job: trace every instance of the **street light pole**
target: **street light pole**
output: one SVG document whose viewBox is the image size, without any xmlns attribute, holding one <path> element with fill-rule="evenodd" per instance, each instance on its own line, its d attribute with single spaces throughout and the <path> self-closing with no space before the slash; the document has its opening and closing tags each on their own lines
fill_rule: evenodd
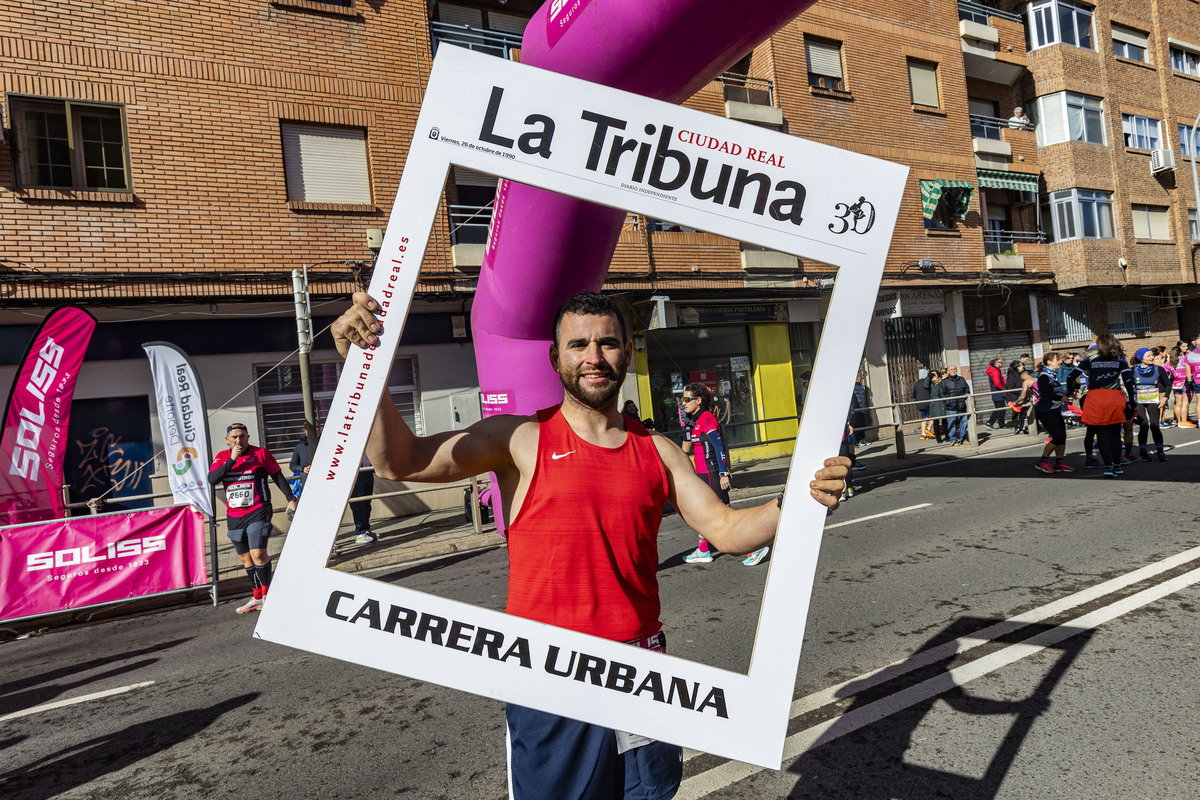
<svg viewBox="0 0 1200 800">
<path fill-rule="evenodd" d="M 310 373 L 310 354 L 312 347 L 311 314 L 307 286 L 307 269 L 306 264 L 303 270 L 296 269 L 292 270 L 293 291 L 299 348 L 299 359 L 302 394 L 305 420 L 305 432 L 311 447 L 316 441 L 316 415 Z"/>
</svg>

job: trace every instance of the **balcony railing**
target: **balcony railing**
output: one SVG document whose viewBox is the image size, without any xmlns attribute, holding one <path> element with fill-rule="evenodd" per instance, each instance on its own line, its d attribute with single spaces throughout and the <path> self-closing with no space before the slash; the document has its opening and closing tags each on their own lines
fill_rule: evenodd
<svg viewBox="0 0 1200 800">
<path fill-rule="evenodd" d="M 1046 236 L 1043 232 L 1028 231 L 984 230 L 984 237 L 985 255 L 1003 255 L 1014 251 L 1016 243 L 1046 243 Z"/>
<path fill-rule="evenodd" d="M 988 17 L 992 16 L 1023 23 L 1022 17 L 1018 14 L 1004 11 L 985 5 L 964 0 L 960 0 L 958 4 L 959 14 L 959 19 L 972 21 L 985 25 L 989 24 Z"/>
<path fill-rule="evenodd" d="M 511 60 L 510 51 L 521 46 L 521 36 L 498 31 L 474 28 L 469 26 L 430 21 L 430 31 L 433 50 L 435 54 L 440 43 L 446 42 L 479 52 L 483 52 Z"/>
<path fill-rule="evenodd" d="M 756 78 L 727 73 L 720 76 L 725 101 L 738 102 L 756 105 L 773 106 L 773 82 L 769 79 Z"/>
<path fill-rule="evenodd" d="M 998 141 L 1002 139 L 1001 131 L 1005 129 L 1024 130 L 1033 130 L 1033 125 L 1029 123 L 1014 122 L 1007 119 L 975 114 L 970 114 L 970 120 L 972 135 L 975 138 L 993 139 Z"/>
<path fill-rule="evenodd" d="M 448 206 L 451 228 L 451 243 L 455 245 L 464 244 L 485 244 L 487 240 L 487 233 L 492 215 L 492 205 L 485 206 L 469 205 L 452 205 Z"/>
</svg>

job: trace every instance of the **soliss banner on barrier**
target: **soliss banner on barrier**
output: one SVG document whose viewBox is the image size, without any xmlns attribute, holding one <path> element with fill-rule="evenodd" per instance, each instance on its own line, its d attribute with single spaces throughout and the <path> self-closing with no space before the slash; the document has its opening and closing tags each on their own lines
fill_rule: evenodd
<svg viewBox="0 0 1200 800">
<path fill-rule="evenodd" d="M 4 529 L 0 536 L 0 620 L 8 620 L 155 594 L 207 583 L 204 542 L 205 521 L 201 513 L 186 504 L 134 512 L 123 512 L 27 524 Z"/>
<path fill-rule="evenodd" d="M 211 463 L 208 440 L 207 412 L 202 388 L 192 362 L 178 347 L 165 341 L 142 344 L 149 358 L 154 382 L 158 415 L 166 456 L 169 466 L 167 473 L 175 503 L 190 503 L 210 517 L 213 513 L 212 491 L 207 481 L 207 469 Z"/>
<path fill-rule="evenodd" d="M 69 414 L 77 376 L 97 320 L 88 313 L 75 307 L 61 307 L 51 312 L 34 335 L 11 390 L 6 408 L 0 455 L 0 525 L 11 525 L 65 517 L 66 511 L 62 496 L 63 472 L 68 435 Z"/>
</svg>

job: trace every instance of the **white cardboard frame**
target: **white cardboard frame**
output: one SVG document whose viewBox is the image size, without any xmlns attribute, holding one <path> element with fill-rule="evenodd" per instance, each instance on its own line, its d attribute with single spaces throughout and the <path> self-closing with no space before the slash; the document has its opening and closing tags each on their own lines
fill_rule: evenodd
<svg viewBox="0 0 1200 800">
<path fill-rule="evenodd" d="M 852 386 L 874 306 L 908 170 L 899 165 L 450 46 L 442 46 L 435 62 L 369 292 L 382 303 L 385 334 L 376 350 L 353 352 L 344 367 L 304 493 L 254 635 L 277 643 L 634 733 L 770 768 L 779 768 L 826 511 L 808 496 L 807 484 L 826 456 L 838 451 Z M 398 344 L 449 168 L 453 164 L 831 264 L 839 269 L 814 367 L 812 387 L 801 422 L 748 673 L 744 675 L 330 569 L 326 565 Z M 768 205 L 755 214 L 756 188 L 750 183 L 739 207 L 693 198 L 686 183 L 674 191 L 650 186 L 651 156 L 640 183 L 632 178 L 636 151 L 625 154 L 613 176 L 605 173 L 614 132 L 656 147 L 664 126 L 671 126 L 670 148 L 687 156 L 690 172 L 706 157 L 708 187 L 723 165 L 769 176 Z M 796 198 L 796 189 L 779 186 L 785 179 L 804 185 L 801 223 L 772 216 L 771 203 Z M 586 111 L 627 122 L 622 132 L 612 127 L 597 140 L 598 124 L 581 116 Z M 681 163 L 665 155 L 658 185 L 668 185 Z M 553 120 L 553 135 L 543 152 L 547 123 L 532 114 Z M 573 652 L 580 654 L 569 677 L 554 673 L 565 671 Z M 597 143 L 602 151 L 592 170 L 586 164 Z M 700 147 L 689 131 L 709 138 Z M 796 206 L 776 208 L 785 218 Z"/>
</svg>

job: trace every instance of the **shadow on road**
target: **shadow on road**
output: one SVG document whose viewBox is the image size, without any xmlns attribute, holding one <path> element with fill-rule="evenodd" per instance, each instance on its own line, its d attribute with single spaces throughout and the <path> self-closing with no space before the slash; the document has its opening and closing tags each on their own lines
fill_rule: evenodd
<svg viewBox="0 0 1200 800">
<path fill-rule="evenodd" d="M 192 638 L 188 637 L 165 642 L 154 646 L 98 658 L 62 667 L 37 675 L 23 678 L 0 685 L 0 716 L 18 711 L 48 702 L 68 691 L 154 664 L 158 659 L 145 659 L 98 674 L 63 683 L 51 683 L 61 679 L 91 671 L 118 662 L 150 654 L 159 655 L 164 651 L 188 641 Z"/>
<path fill-rule="evenodd" d="M 998 700 L 973 694 L 955 683 L 956 647 L 948 643 L 991 626 L 1005 625 L 1000 619 L 961 618 L 924 644 L 911 659 L 882 673 L 848 685 L 838 696 L 855 699 L 833 726 L 787 770 L 800 777 L 788 797 L 854 800 L 989 800 L 996 797 L 1036 719 L 1051 706 L 1051 693 L 1089 642 L 1092 631 L 1060 631 L 1046 643 L 1047 650 L 1060 652 L 1036 687 L 1024 698 Z M 966 760 L 946 751 L 944 743 L 913 753 L 919 726 L 939 699 L 963 716 L 1011 715 L 1012 724 L 1002 736 L 981 774 L 965 775 L 915 763 L 918 758 L 928 762 L 942 758 L 980 762 L 986 757 L 972 751 Z M 994 641 L 1008 644 L 1023 641 L 1055 629 L 1048 625 L 1028 625 Z M 972 722 L 957 719 L 958 730 L 969 731 Z M 970 736 L 971 742 L 986 741 L 986 735 Z"/>
<path fill-rule="evenodd" d="M 21 798 L 25 800 L 46 800 L 125 768 L 187 740 L 212 724 L 223 714 L 249 704 L 259 697 L 259 693 L 250 693 L 229 699 L 208 707 L 171 715 L 132 725 L 108 735 L 90 740 L 49 755 L 29 765 L 16 768 L 0 774 L 0 797 Z M 188 785 L 195 790 L 194 783 L 189 779 Z M 168 796 L 163 794 L 146 796 Z"/>
</svg>

